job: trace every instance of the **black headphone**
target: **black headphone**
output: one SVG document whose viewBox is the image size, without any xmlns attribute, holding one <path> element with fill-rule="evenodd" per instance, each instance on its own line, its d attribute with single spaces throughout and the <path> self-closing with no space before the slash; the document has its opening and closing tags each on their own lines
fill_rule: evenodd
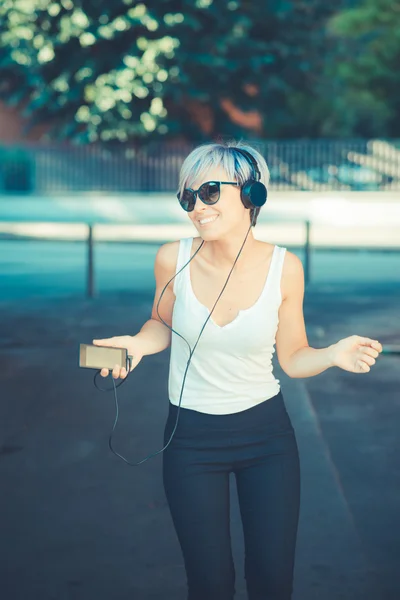
<svg viewBox="0 0 400 600">
<path fill-rule="evenodd" d="M 236 152 L 238 152 L 248 160 L 253 172 L 252 177 L 244 183 L 241 189 L 241 199 L 244 206 L 249 209 L 262 207 L 265 203 L 267 199 L 267 190 L 264 184 L 260 181 L 261 177 L 261 174 L 256 160 L 251 153 L 241 148 L 233 147 Z"/>
<path fill-rule="evenodd" d="M 176 423 L 168 442 L 162 449 L 148 456 L 136 463 L 132 463 L 114 450 L 111 444 L 112 435 L 118 419 L 118 405 L 116 388 L 123 384 L 130 374 L 130 369 L 126 377 L 116 386 L 113 377 L 112 378 L 116 408 L 116 419 L 111 433 L 109 437 L 109 447 L 114 454 L 122 459 L 130 466 L 138 466 L 150 458 L 164 451 L 170 443 L 176 430 L 178 423 L 182 397 L 186 376 L 191 359 L 206 325 L 211 316 L 218 301 L 226 287 L 233 270 L 240 255 L 254 221 L 254 217 L 258 214 L 258 209 L 267 201 L 267 190 L 264 184 L 260 180 L 261 176 L 256 159 L 247 151 L 241 148 L 235 147 L 230 147 L 241 154 L 247 159 L 251 166 L 253 172 L 251 178 L 244 183 L 241 189 L 241 199 L 245 207 L 253 210 L 250 227 L 243 243 L 235 260 L 225 283 L 205 322 L 202 327 L 193 349 L 191 349 L 189 344 L 185 338 L 166 323 L 159 314 L 158 308 L 162 297 L 168 286 L 175 277 L 189 264 L 204 245 L 204 239 L 201 243 L 193 255 L 179 271 L 168 281 L 160 295 L 157 305 L 156 310 L 161 322 L 169 329 L 180 337 L 187 343 L 190 353 L 183 379 L 179 401 Z M 101 371 L 97 371 L 94 377 L 94 383 L 97 388 L 102 391 L 111 391 L 111 389 L 102 388 L 97 385 L 96 378 Z"/>
</svg>

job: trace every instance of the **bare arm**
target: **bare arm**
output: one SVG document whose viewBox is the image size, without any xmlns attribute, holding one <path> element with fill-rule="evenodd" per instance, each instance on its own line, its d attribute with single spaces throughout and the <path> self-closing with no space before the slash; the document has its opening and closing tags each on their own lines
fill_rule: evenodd
<svg viewBox="0 0 400 600">
<path fill-rule="evenodd" d="M 134 336 L 139 343 L 143 356 L 157 353 L 162 351 L 169 347 L 171 340 L 171 332 L 161 321 L 151 318 L 144 324 L 138 334 Z"/>
<path fill-rule="evenodd" d="M 292 378 L 303 378 L 315 376 L 330 368 L 335 366 L 354 373 L 365 373 L 370 371 L 371 366 L 375 364 L 377 358 L 382 350 L 380 342 L 364 336 L 354 335 L 339 341 L 325 348 L 316 349 L 309 346 L 306 333 L 303 312 L 304 284 L 304 273 L 302 263 L 296 255 L 288 252 L 284 262 L 284 271 L 285 293 L 279 312 L 279 326 L 276 338 L 276 345 L 279 362 L 286 374 Z"/>
<path fill-rule="evenodd" d="M 331 347 L 319 349 L 311 348 L 308 343 L 303 311 L 304 291 L 305 287 L 303 266 L 301 260 L 293 253 L 287 251 L 284 263 L 282 277 L 284 284 L 284 296 L 279 312 L 279 325 L 276 337 L 276 345 L 279 362 L 285 373 L 292 378 L 302 378 L 311 377 L 320 373 L 334 365 Z"/>
<path fill-rule="evenodd" d="M 161 321 L 156 309 L 159 300 L 164 288 L 170 280 L 175 274 L 179 242 L 172 242 L 162 245 L 158 250 L 155 261 L 154 270 L 156 284 L 156 288 L 151 317 L 142 327 L 138 334 L 134 336 L 140 347 L 143 355 L 148 355 L 160 352 L 170 346 L 172 333 L 170 329 Z M 175 301 L 175 296 L 173 292 L 173 286 L 174 280 L 172 280 L 164 291 L 158 309 L 158 313 L 165 322 L 172 328 L 172 313 Z"/>
<path fill-rule="evenodd" d="M 173 281 L 167 285 L 174 275 L 176 268 L 179 242 L 172 242 L 162 245 L 159 249 L 156 256 L 154 268 L 156 283 L 156 290 L 151 317 L 136 335 L 115 336 L 111 338 L 93 340 L 94 345 L 124 348 L 128 349 L 128 354 L 132 356 L 131 371 L 138 365 L 144 356 L 161 352 L 169 346 L 171 341 L 171 332 L 160 319 L 156 310 L 157 304 L 163 290 L 167 286 L 160 301 L 159 312 L 162 318 L 168 325 L 172 326 L 172 314 L 175 298 L 173 291 Z M 115 365 L 112 371 L 113 378 L 126 377 L 127 373 L 126 368 L 120 365 Z M 109 373 L 109 369 L 103 368 L 100 373 L 105 378 Z"/>
<path fill-rule="evenodd" d="M 286 373 L 292 378 L 302 378 L 311 377 L 319 374 L 331 367 L 335 366 L 333 359 L 332 346 L 326 347 L 327 348 L 316 349 L 308 346 L 299 349 L 292 354 L 286 367 Z"/>
<path fill-rule="evenodd" d="M 279 309 L 279 324 L 276 336 L 276 347 L 278 359 L 281 367 L 289 377 L 307 377 L 328 368 L 329 361 L 324 352 L 310 348 L 308 343 L 303 312 L 304 289 L 305 287 L 303 266 L 301 260 L 294 254 L 287 250 L 283 266 L 282 277 L 283 288 L 282 293 L 282 303 Z M 302 359 L 295 360 L 294 356 L 300 357 L 300 351 Z M 318 364 L 314 364 L 316 359 Z"/>
</svg>

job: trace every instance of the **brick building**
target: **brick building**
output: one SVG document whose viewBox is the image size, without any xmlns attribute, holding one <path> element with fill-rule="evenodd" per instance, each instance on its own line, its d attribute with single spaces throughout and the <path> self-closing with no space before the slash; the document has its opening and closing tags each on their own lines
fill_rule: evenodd
<svg viewBox="0 0 400 600">
<path fill-rule="evenodd" d="M 40 126 L 33 129 L 28 134 L 24 134 L 23 129 L 25 122 L 25 120 L 21 113 L 21 107 L 15 107 L 6 105 L 4 102 L 0 101 L 0 144 L 16 143 L 24 141 L 38 141 L 44 134 L 46 130 L 46 126 Z"/>
</svg>

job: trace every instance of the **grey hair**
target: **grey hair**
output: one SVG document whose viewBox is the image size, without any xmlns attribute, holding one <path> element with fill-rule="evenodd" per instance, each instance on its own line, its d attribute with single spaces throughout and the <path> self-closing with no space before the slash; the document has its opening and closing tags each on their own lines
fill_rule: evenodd
<svg viewBox="0 0 400 600">
<path fill-rule="evenodd" d="M 195 148 L 185 159 L 180 170 L 178 192 L 182 193 L 185 188 L 192 187 L 196 180 L 206 175 L 209 170 L 214 167 L 222 166 L 226 172 L 230 181 L 236 181 L 242 186 L 246 181 L 252 177 L 254 167 L 251 166 L 249 160 L 239 153 L 234 151 L 235 148 L 246 150 L 255 158 L 261 176 L 260 180 L 267 188 L 270 177 L 270 173 L 266 162 L 263 156 L 256 149 L 249 145 L 233 141 L 229 141 L 222 143 L 211 143 L 203 144 Z M 253 227 L 256 223 L 261 207 L 250 208 L 250 220 L 254 219 Z"/>
</svg>

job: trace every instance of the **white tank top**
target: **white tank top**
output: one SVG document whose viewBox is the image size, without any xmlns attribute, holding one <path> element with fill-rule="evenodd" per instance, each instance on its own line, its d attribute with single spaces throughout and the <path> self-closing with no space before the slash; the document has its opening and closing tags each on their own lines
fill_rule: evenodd
<svg viewBox="0 0 400 600">
<path fill-rule="evenodd" d="M 181 407 L 211 414 L 226 414 L 240 412 L 256 405 L 276 395 L 280 390 L 280 380 L 274 377 L 271 359 L 274 352 L 275 338 L 279 322 L 278 311 L 282 301 L 281 290 L 281 275 L 286 248 L 275 245 L 271 263 L 263 290 L 257 301 L 250 308 L 240 311 L 237 317 L 225 326 L 218 326 L 210 316 L 189 364 L 182 396 Z M 189 264 L 174 278 L 174 292 L 176 297 L 172 317 L 172 328 L 188 341 L 191 351 L 210 312 L 195 296 L 191 285 Z M 178 406 L 185 371 L 190 354 L 188 344 L 172 331 L 168 389 L 170 402 Z M 180 239 L 176 273 L 190 260 L 193 237 Z"/>
</svg>

